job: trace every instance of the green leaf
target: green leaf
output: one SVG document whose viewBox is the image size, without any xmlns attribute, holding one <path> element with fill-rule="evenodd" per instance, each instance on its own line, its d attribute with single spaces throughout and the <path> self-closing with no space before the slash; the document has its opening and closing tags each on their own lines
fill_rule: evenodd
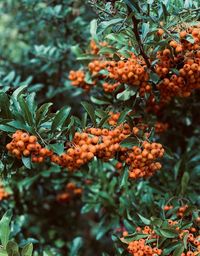
<svg viewBox="0 0 200 256">
<path fill-rule="evenodd" d="M 121 112 L 117 123 L 120 124 L 124 122 L 126 118 L 126 117 L 130 111 L 130 109 L 127 109 Z"/>
<path fill-rule="evenodd" d="M 50 107 L 51 107 L 53 103 L 46 103 L 42 105 L 36 112 L 36 125 L 38 126 L 41 122 L 45 116 L 48 112 Z"/>
<path fill-rule="evenodd" d="M 149 23 L 142 23 L 142 36 L 144 41 L 149 31 L 150 27 Z"/>
<path fill-rule="evenodd" d="M 123 20 L 122 18 L 115 18 L 113 19 L 109 19 L 111 20 L 101 22 L 98 27 L 99 32 L 101 33 L 105 30 L 111 26 L 113 26 L 124 21 Z"/>
<path fill-rule="evenodd" d="M 83 239 L 81 237 L 77 237 L 74 239 L 73 240 L 71 244 L 70 253 L 69 251 L 69 256 L 73 256 L 78 255 L 79 250 L 80 250 L 83 245 Z"/>
<path fill-rule="evenodd" d="M 116 51 L 116 49 L 109 47 L 104 47 L 100 49 L 99 53 L 102 54 L 114 54 Z"/>
<path fill-rule="evenodd" d="M 188 34 L 185 39 L 189 42 L 193 44 L 194 44 L 195 40 L 194 40 L 193 36 Z"/>
<path fill-rule="evenodd" d="M 49 145 L 49 149 L 52 149 L 55 153 L 59 155 L 63 153 L 64 151 L 64 145 L 60 143 L 54 143 L 56 144 L 51 144 Z"/>
<path fill-rule="evenodd" d="M 128 0 L 124 0 L 124 1 L 133 11 L 134 12 L 139 13 L 137 12 L 141 12 L 140 11 L 139 7 L 137 3 L 135 3 L 135 1 Z"/>
<path fill-rule="evenodd" d="M 127 88 L 127 89 L 121 92 L 116 95 L 116 98 L 121 101 L 126 101 L 128 100 L 137 93 L 137 88 L 133 87 L 129 88 Z"/>
<path fill-rule="evenodd" d="M 0 256 L 8 256 L 8 255 L 5 249 L 1 248 L 0 249 Z"/>
<path fill-rule="evenodd" d="M 5 249 L 6 247 L 6 246 L 9 240 L 10 232 L 10 223 L 12 215 L 12 211 L 10 210 L 8 210 L 3 216 L 1 220 L 0 221 L 0 236 L 1 244 L 2 244 Z"/>
<path fill-rule="evenodd" d="M 90 23 L 90 33 L 93 38 L 96 36 L 97 26 L 97 19 L 93 19 Z"/>
<path fill-rule="evenodd" d="M 22 85 L 24 86 L 21 86 L 13 92 L 12 97 L 13 99 L 18 100 L 18 98 L 23 91 L 27 88 L 27 85 Z"/>
<path fill-rule="evenodd" d="M 8 254 L 8 256 L 20 256 L 19 252 L 19 248 L 16 242 L 12 241 L 10 241 L 7 243 L 6 250 Z"/>
<path fill-rule="evenodd" d="M 90 104 L 86 102 L 83 102 L 81 103 L 84 108 L 87 112 L 91 119 L 95 127 L 96 125 L 96 120 L 94 107 Z"/>
<path fill-rule="evenodd" d="M 134 146 L 139 144 L 138 139 L 134 137 L 127 137 L 127 138 L 123 140 L 120 144 L 120 146 L 128 148 L 132 148 Z"/>
<path fill-rule="evenodd" d="M 174 256 L 181 256 L 182 252 L 183 254 L 184 249 L 184 245 L 182 244 L 181 244 L 174 250 L 173 255 Z"/>
<path fill-rule="evenodd" d="M 181 180 L 181 193 L 185 193 L 185 192 L 187 189 L 190 178 L 190 176 L 188 172 L 184 172 L 184 173 Z"/>
<path fill-rule="evenodd" d="M 141 220 L 145 225 L 150 225 L 151 223 L 152 222 L 148 219 L 139 214 L 137 214 Z"/>
<path fill-rule="evenodd" d="M 8 132 L 12 132 L 12 133 L 16 131 L 16 129 L 10 126 L 6 125 L 0 125 L 0 130 L 3 131 Z"/>
<path fill-rule="evenodd" d="M 20 105 L 22 112 L 23 113 L 25 118 L 24 118 L 27 123 L 31 126 L 33 126 L 34 122 L 33 118 L 33 114 L 32 114 L 26 101 L 24 99 L 22 94 L 20 97 L 19 95 L 18 101 Z"/>
<path fill-rule="evenodd" d="M 69 106 L 68 108 L 64 107 L 59 111 L 57 112 L 53 120 L 51 127 L 51 131 L 53 132 L 57 130 L 58 128 L 62 126 L 65 121 L 68 117 L 71 110 L 71 109 Z"/>
<path fill-rule="evenodd" d="M 81 213 L 84 214 L 94 210 L 94 205 L 92 204 L 85 204 L 81 209 Z"/>
<path fill-rule="evenodd" d="M 21 255 L 24 256 L 32 256 L 33 250 L 33 244 L 31 243 L 26 245 L 25 245 L 22 250 Z"/>
<path fill-rule="evenodd" d="M 109 105 L 110 103 L 110 102 L 105 100 L 94 98 L 96 97 L 92 96 L 90 98 L 92 102 L 98 105 Z"/>
<path fill-rule="evenodd" d="M 22 156 L 22 162 L 27 169 L 31 169 L 31 162 L 32 164 L 30 157 L 28 157 Z"/>
<path fill-rule="evenodd" d="M 175 181 L 177 179 L 181 165 L 182 161 L 182 159 L 181 159 L 175 164 L 174 169 L 174 175 Z"/>
<path fill-rule="evenodd" d="M 123 186 L 128 186 L 128 182 L 129 172 L 127 168 L 125 168 L 123 172 L 122 178 L 120 184 L 120 188 L 125 187 Z"/>
<path fill-rule="evenodd" d="M 12 114 L 10 110 L 10 102 L 8 97 L 6 93 L 1 92 L 0 95 L 0 111 L 1 117 L 8 119 L 12 117 Z"/>
<path fill-rule="evenodd" d="M 177 231 L 172 229 L 169 229 L 165 228 L 167 229 L 161 229 L 158 231 L 162 234 L 161 235 L 167 238 L 174 238 L 178 236 L 178 235 Z"/>
<path fill-rule="evenodd" d="M 14 80 L 15 76 L 15 71 L 11 71 L 5 78 L 4 76 L 3 82 L 6 83 L 10 83 Z"/>
<path fill-rule="evenodd" d="M 161 79 L 160 78 L 156 73 L 152 72 L 150 74 L 150 80 L 156 84 L 157 83 L 159 83 L 157 82 Z"/>
</svg>

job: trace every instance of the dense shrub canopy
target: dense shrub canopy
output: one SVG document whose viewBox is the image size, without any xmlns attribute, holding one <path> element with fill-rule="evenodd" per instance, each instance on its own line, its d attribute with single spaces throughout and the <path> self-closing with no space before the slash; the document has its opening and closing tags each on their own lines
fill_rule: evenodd
<svg viewBox="0 0 200 256">
<path fill-rule="evenodd" d="M 200 1 L 180 0 L 156 0 L 141 1 L 117 0 L 112 1 L 48 0 L 8 0 L 0 2 L 0 186 L 0 245 L 0 255 L 11 256 L 94 255 L 126 255 L 141 256 L 160 255 L 185 256 L 200 255 L 200 236 L 199 232 L 200 216 L 199 203 L 200 153 L 200 124 L 199 120 L 200 82 Z"/>
</svg>

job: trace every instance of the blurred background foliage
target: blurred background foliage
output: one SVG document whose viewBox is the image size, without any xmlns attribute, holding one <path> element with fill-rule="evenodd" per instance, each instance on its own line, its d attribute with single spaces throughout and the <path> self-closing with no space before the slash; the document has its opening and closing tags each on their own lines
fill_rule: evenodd
<svg viewBox="0 0 200 256">
<path fill-rule="evenodd" d="M 67 79 L 69 70 L 78 66 L 73 53 L 73 47 L 78 44 L 84 48 L 90 35 L 89 30 L 90 20 L 96 16 L 86 1 L 81 1 L 77 0 L 73 1 L 68 0 L 64 1 L 60 1 L 14 0 L 0 1 L 0 63 L 1 87 L 5 90 L 11 89 L 19 85 L 19 82 L 24 82 L 29 85 L 29 91 L 38 92 L 37 97 L 38 102 L 53 100 L 55 103 L 55 108 L 61 107 L 64 102 L 72 105 L 76 103 L 78 104 L 77 97 L 80 97 L 80 91 L 76 91 L 71 88 Z"/>
</svg>

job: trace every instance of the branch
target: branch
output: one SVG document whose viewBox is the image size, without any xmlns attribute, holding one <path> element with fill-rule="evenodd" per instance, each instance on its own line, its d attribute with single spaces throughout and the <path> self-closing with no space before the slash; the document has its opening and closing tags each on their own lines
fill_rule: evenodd
<svg viewBox="0 0 200 256">
<path fill-rule="evenodd" d="M 151 65 L 150 60 L 149 62 L 149 58 L 145 52 L 141 39 L 139 31 L 138 26 L 140 22 L 140 20 L 139 20 L 133 15 L 132 14 L 132 9 L 128 6 L 127 5 L 128 9 L 128 15 L 130 15 L 131 13 L 132 17 L 133 27 L 133 31 L 135 35 L 136 39 L 137 40 L 140 52 L 140 54 L 144 59 L 147 66 L 149 68 L 153 71 L 154 71 L 154 69 Z"/>
</svg>

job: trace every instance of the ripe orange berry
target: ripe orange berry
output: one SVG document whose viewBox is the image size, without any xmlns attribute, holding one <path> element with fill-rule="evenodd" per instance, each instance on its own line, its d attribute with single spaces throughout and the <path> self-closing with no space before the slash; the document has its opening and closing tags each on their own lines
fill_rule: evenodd
<svg viewBox="0 0 200 256">
<path fill-rule="evenodd" d="M 32 135 L 29 137 L 29 143 L 33 143 L 37 142 L 37 137 Z"/>
</svg>

